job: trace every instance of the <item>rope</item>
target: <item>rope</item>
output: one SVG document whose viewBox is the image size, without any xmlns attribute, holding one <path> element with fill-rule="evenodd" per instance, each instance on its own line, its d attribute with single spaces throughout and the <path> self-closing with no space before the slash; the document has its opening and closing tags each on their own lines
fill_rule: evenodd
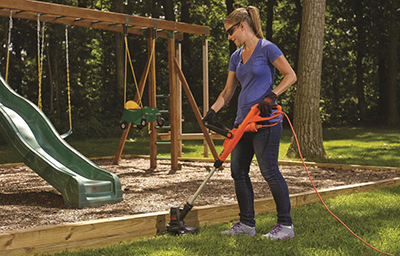
<svg viewBox="0 0 400 256">
<path fill-rule="evenodd" d="M 126 89 L 127 81 L 126 83 L 127 71 L 127 56 L 129 59 L 130 65 L 134 80 L 136 88 L 138 95 L 139 102 L 138 106 L 143 107 L 143 105 L 141 99 L 143 95 L 140 94 L 140 92 L 135 74 L 132 61 L 129 50 L 127 37 L 126 34 L 124 39 L 125 43 L 125 72 L 124 91 L 124 106 L 125 108 L 126 100 Z M 155 51 L 155 41 L 153 38 L 153 44 L 152 49 L 147 67 L 146 66 L 146 71 L 144 83 L 145 83 L 148 75 L 149 74 L 150 66 L 153 60 L 153 56 Z"/>
<path fill-rule="evenodd" d="M 65 32 L 66 50 L 66 67 L 67 85 L 68 104 L 69 120 L 69 125 L 71 131 L 72 129 L 72 115 L 71 105 L 70 86 L 70 78 L 69 59 L 69 46 L 68 29 L 68 25 L 66 25 L 65 28 Z"/>
<path fill-rule="evenodd" d="M 131 71 L 133 75 L 134 80 L 136 88 L 139 98 L 139 106 L 142 107 L 143 107 L 142 100 L 141 102 L 142 95 L 140 95 L 140 91 L 139 90 L 137 81 L 134 70 L 133 65 L 133 63 L 130 54 L 128 44 L 127 36 L 125 36 L 125 47 L 127 55 L 129 59 L 131 70 Z M 126 99 L 126 96 L 125 97 Z"/>
<path fill-rule="evenodd" d="M 13 22 L 12 15 L 13 10 L 10 10 L 9 23 L 8 39 L 7 44 L 7 52 L 6 69 L 5 80 L 8 84 L 9 65 L 10 53 L 12 49 L 11 40 L 11 34 L 13 26 Z"/>
<path fill-rule="evenodd" d="M 37 41 L 38 61 L 38 90 L 39 88 L 38 97 L 38 106 L 42 111 L 42 75 L 43 71 L 44 47 L 44 38 L 45 22 L 43 22 L 42 33 L 39 32 L 41 32 L 40 19 L 40 14 L 37 14 Z M 41 40 L 40 42 L 40 37 L 42 37 Z"/>
<path fill-rule="evenodd" d="M 126 90 L 127 86 L 127 59 L 128 51 L 127 40 L 127 36 L 125 33 L 125 40 L 124 38 L 125 46 L 125 53 L 124 70 L 124 109 L 126 106 L 126 94 L 127 88 Z"/>
</svg>

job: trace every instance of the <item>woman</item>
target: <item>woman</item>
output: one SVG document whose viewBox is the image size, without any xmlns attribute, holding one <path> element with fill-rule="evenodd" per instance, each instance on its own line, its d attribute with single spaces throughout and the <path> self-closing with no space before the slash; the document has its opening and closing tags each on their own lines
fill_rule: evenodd
<svg viewBox="0 0 400 256">
<path fill-rule="evenodd" d="M 229 71 L 225 87 L 202 121 L 215 124 L 216 113 L 226 104 L 230 101 L 239 81 L 241 85 L 241 91 L 239 95 L 237 115 L 234 124 L 235 128 L 241 123 L 253 105 L 259 103 L 260 116 L 270 116 L 278 96 L 288 89 L 297 79 L 294 71 L 278 47 L 269 41 L 263 38 L 260 21 L 259 11 L 256 7 L 250 6 L 249 7 L 236 9 L 225 19 L 224 24 L 229 40 L 233 41 L 237 46 L 243 46 L 231 55 L 229 65 Z M 242 234 L 252 236 L 256 236 L 254 214 L 254 194 L 249 175 L 250 165 L 255 153 L 262 174 L 271 189 L 277 208 L 277 224 L 270 233 L 262 236 L 273 240 L 294 237 L 293 225 L 290 213 L 289 191 L 285 180 L 279 170 L 278 164 L 279 144 L 282 131 L 282 122 L 272 127 L 265 127 L 256 132 L 249 132 L 245 133 L 231 154 L 231 174 L 234 180 L 236 194 L 240 211 L 240 221 L 234 224 L 232 228 L 222 232 L 222 234 L 237 235 Z M 273 88 L 276 68 L 284 77 L 277 87 Z M 270 123 L 279 122 L 280 118 L 274 118 Z"/>
</svg>

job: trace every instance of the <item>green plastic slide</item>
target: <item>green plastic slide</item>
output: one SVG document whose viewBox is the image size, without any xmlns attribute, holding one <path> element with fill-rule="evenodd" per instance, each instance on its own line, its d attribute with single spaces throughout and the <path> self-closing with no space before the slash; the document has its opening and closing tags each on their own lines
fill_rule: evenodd
<svg viewBox="0 0 400 256">
<path fill-rule="evenodd" d="M 95 207 L 110 203 L 115 203 L 123 200 L 120 181 L 116 175 L 112 173 L 100 168 L 73 148 L 61 137 L 45 114 L 35 105 L 31 102 L 17 94 L 13 91 L 0 74 L 0 123 L 1 133 L 11 147 L 15 149 L 24 159 L 24 163 L 39 175 L 61 193 L 65 204 L 74 206 L 79 208 L 88 207 Z"/>
</svg>

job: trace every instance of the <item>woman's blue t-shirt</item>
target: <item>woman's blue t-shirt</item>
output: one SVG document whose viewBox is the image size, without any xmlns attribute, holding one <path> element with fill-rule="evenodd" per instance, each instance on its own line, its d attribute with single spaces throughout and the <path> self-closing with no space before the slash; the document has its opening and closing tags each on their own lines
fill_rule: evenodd
<svg viewBox="0 0 400 256">
<path fill-rule="evenodd" d="M 244 119 L 254 104 L 258 103 L 265 98 L 268 93 L 273 90 L 276 69 L 272 64 L 276 58 L 284 54 L 277 46 L 271 42 L 265 39 L 260 39 L 248 61 L 244 65 L 242 62 L 242 53 L 243 47 L 235 51 L 231 56 L 229 64 L 229 71 L 236 72 L 236 76 L 241 84 L 241 91 L 239 95 L 237 115 L 235 121 L 235 125 L 239 125 Z M 269 122 L 276 122 L 281 118 L 275 118 Z"/>
</svg>

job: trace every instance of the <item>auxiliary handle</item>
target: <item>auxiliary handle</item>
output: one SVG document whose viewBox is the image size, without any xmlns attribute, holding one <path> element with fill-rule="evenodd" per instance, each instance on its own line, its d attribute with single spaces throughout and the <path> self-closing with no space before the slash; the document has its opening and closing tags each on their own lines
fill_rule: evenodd
<svg viewBox="0 0 400 256">
<path fill-rule="evenodd" d="M 206 120 L 206 122 L 204 122 L 205 127 L 227 138 L 231 138 L 232 136 L 232 135 L 231 131 L 217 122 L 213 125 L 209 124 Z"/>
</svg>

